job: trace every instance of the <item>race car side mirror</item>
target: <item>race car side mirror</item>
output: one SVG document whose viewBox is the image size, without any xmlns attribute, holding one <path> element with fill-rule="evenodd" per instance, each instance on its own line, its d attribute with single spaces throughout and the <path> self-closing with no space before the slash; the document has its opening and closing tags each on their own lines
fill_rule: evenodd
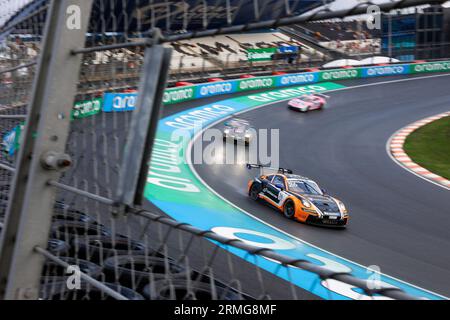
<svg viewBox="0 0 450 320">
<path fill-rule="evenodd" d="M 321 190 L 323 194 L 326 194 L 326 190 L 322 188 Z"/>
</svg>

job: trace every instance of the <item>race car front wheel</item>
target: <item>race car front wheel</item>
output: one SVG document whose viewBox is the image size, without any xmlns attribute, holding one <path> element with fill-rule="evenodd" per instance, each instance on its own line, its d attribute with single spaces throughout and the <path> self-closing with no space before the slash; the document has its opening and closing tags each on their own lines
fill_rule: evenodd
<svg viewBox="0 0 450 320">
<path fill-rule="evenodd" d="M 288 219 L 293 219 L 295 215 L 295 207 L 294 203 L 290 200 L 288 200 L 284 206 L 284 213 L 285 217 L 290 218 Z"/>
<path fill-rule="evenodd" d="M 259 197 L 258 196 L 261 191 L 261 186 L 254 183 L 251 187 L 250 192 L 249 194 L 251 199 L 257 201 Z"/>
</svg>

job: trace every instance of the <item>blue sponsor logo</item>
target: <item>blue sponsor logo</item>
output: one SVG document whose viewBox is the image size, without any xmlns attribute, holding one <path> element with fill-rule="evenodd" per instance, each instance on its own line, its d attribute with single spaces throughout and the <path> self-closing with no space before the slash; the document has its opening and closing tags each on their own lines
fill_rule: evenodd
<svg viewBox="0 0 450 320">
<path fill-rule="evenodd" d="M 235 92 L 237 87 L 236 82 L 237 81 L 223 81 L 219 82 L 215 82 L 199 85 L 196 88 L 196 98 L 200 98 L 218 95 L 231 93 Z"/>
<path fill-rule="evenodd" d="M 114 112 L 131 111 L 135 109 L 137 98 L 137 93 L 104 93 L 104 99 L 103 112 Z"/>
<path fill-rule="evenodd" d="M 310 73 L 289 74 L 285 75 L 276 77 L 275 84 L 278 88 L 278 86 L 283 86 L 298 85 L 314 83 L 318 82 L 318 73 L 312 72 Z"/>
<path fill-rule="evenodd" d="M 279 53 L 297 53 L 299 50 L 298 46 L 279 46 L 278 49 Z"/>
<path fill-rule="evenodd" d="M 399 75 L 408 74 L 409 72 L 409 67 L 410 66 L 406 65 L 401 64 L 403 65 L 394 65 L 382 66 L 372 67 L 362 68 L 362 76 L 363 78 L 372 77 L 384 76 L 395 75 Z"/>
</svg>

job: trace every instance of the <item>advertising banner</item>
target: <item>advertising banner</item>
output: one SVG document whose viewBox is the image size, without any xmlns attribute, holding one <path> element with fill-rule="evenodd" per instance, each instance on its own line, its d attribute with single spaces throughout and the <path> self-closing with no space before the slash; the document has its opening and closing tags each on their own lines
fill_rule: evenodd
<svg viewBox="0 0 450 320">
<path fill-rule="evenodd" d="M 247 57 L 248 61 L 267 61 L 272 59 L 272 55 L 276 53 L 278 48 L 274 47 L 272 48 L 265 48 L 247 49 Z"/>
<path fill-rule="evenodd" d="M 361 77 L 361 72 L 360 68 L 350 68 L 346 69 L 342 68 L 344 69 L 335 69 L 326 71 L 322 71 L 318 72 L 319 76 L 319 81 L 327 81 L 351 79 L 355 79 Z"/>
<path fill-rule="evenodd" d="M 281 53 L 297 53 L 299 51 L 299 47 L 297 46 L 282 46 L 278 47 L 278 52 Z"/>
<path fill-rule="evenodd" d="M 198 98 L 208 97 L 218 95 L 236 92 L 237 82 L 238 81 L 221 81 L 219 82 L 213 82 L 199 85 L 195 86 L 195 97 Z"/>
<path fill-rule="evenodd" d="M 381 66 L 371 67 L 366 67 L 361 69 L 361 75 L 363 78 L 372 77 L 384 76 L 397 75 L 408 74 L 409 72 L 409 65 L 405 64 L 400 64 L 396 65 Z"/>
<path fill-rule="evenodd" d="M 266 88 L 270 88 L 275 87 L 275 78 L 277 78 L 273 76 L 271 77 L 259 77 L 251 78 L 240 80 L 237 81 L 237 91 L 240 92 L 240 91 L 255 90 Z"/>
<path fill-rule="evenodd" d="M 137 98 L 137 93 L 105 93 L 104 96 L 103 112 L 116 112 L 131 111 L 135 109 L 136 102 Z"/>
<path fill-rule="evenodd" d="M 171 88 L 165 90 L 163 100 L 163 105 L 168 105 L 201 98 L 238 92 L 256 90 L 295 85 L 301 85 L 332 81 L 351 79 L 396 75 L 412 74 L 430 72 L 446 72 L 450 71 L 450 61 L 440 61 L 415 64 L 405 64 L 367 67 L 353 68 L 343 68 L 314 72 L 308 72 L 275 76 L 267 76 L 199 84 L 190 86 Z M 129 111 L 134 110 L 136 102 L 137 93 L 106 93 L 104 96 L 103 107 L 103 111 L 108 112 Z M 99 103 L 101 108 L 101 100 L 95 99 L 91 101 L 83 101 L 76 104 L 71 118 L 80 118 L 97 113 Z M 272 54 L 279 50 L 295 50 L 288 46 L 287 47 L 260 49 L 248 49 L 257 53 L 268 53 Z"/>
<path fill-rule="evenodd" d="M 100 98 L 95 98 L 95 99 L 77 102 L 75 104 L 71 113 L 71 119 L 77 119 L 84 118 L 90 116 L 91 116 L 100 112 L 102 108 L 102 101 L 104 101 Z"/>
<path fill-rule="evenodd" d="M 441 72 L 450 71 L 450 61 L 440 61 L 438 62 L 430 62 L 426 63 L 414 64 L 410 65 L 410 73 L 414 74 L 417 73 L 439 72 Z"/>
<path fill-rule="evenodd" d="M 314 83 L 318 82 L 319 77 L 317 72 L 311 72 L 307 73 L 289 74 L 275 77 L 275 86 L 277 87 L 281 86 L 300 85 L 305 84 Z"/>
<path fill-rule="evenodd" d="M 194 99 L 195 97 L 194 92 L 194 88 L 196 87 L 191 86 L 187 86 L 185 87 L 179 87 L 166 89 L 164 93 L 163 100 L 163 104 L 172 104 Z"/>
</svg>

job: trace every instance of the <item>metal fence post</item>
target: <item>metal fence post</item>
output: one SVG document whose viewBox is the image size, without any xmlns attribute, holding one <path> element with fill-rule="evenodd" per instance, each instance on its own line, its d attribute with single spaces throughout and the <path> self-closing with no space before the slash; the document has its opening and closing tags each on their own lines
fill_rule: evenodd
<svg viewBox="0 0 450 320">
<path fill-rule="evenodd" d="M 143 194 L 148 174 L 150 157 L 151 155 L 154 137 L 160 115 L 164 91 L 169 70 L 171 53 L 171 49 L 165 48 L 161 45 L 155 44 L 145 50 L 144 64 L 140 81 L 138 100 L 131 121 L 131 128 L 127 136 L 127 142 L 124 149 L 124 157 L 120 171 L 115 201 L 128 206 L 137 205 L 142 205 L 143 199 Z"/>
<path fill-rule="evenodd" d="M 46 183 L 51 179 L 57 180 L 60 175 L 59 170 L 50 170 L 43 165 L 44 157 L 50 152 L 64 154 L 70 122 L 70 118 L 82 56 L 71 54 L 72 49 L 83 46 L 92 7 L 92 0 L 53 0 L 47 15 L 45 37 L 39 58 L 38 71 L 35 77 L 24 133 L 9 201 L 7 214 L 0 249 L 0 299 L 38 299 L 38 291 L 44 256 L 34 251 L 35 246 L 46 247 L 48 238 L 55 195 L 55 189 Z M 68 165 L 70 161 L 66 160 L 63 164 Z"/>
</svg>

